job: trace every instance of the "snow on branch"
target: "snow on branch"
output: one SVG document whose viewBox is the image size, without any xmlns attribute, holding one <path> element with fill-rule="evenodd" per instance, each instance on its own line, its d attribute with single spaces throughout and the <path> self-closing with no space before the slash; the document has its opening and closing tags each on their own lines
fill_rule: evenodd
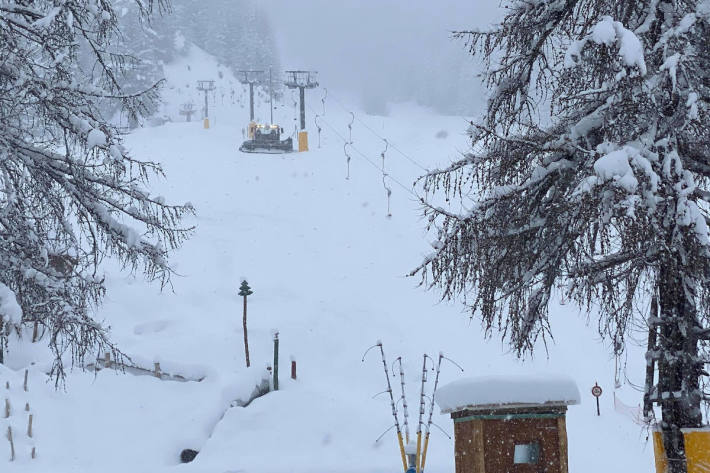
<svg viewBox="0 0 710 473">
<path fill-rule="evenodd" d="M 598 23 L 594 27 L 589 35 L 582 39 L 573 42 L 566 51 L 564 65 L 566 67 L 573 67 L 577 65 L 581 58 L 583 49 L 590 41 L 594 43 L 608 47 L 614 46 L 618 49 L 618 53 L 627 67 L 637 67 L 641 75 L 646 75 L 647 69 L 645 61 L 643 44 L 636 34 L 625 28 L 621 22 L 613 20 L 610 16 L 606 16 Z"/>
</svg>

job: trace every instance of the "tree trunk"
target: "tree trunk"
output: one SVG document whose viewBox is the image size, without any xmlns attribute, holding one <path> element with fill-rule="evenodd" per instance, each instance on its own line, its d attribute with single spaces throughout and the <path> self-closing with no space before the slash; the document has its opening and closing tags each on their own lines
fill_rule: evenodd
<svg viewBox="0 0 710 473">
<path fill-rule="evenodd" d="M 653 419 L 653 408 L 652 393 L 655 383 L 654 384 L 655 367 L 657 359 L 655 353 L 657 349 L 658 308 L 658 300 L 656 295 L 654 294 L 651 302 L 648 323 L 649 330 L 647 343 L 646 362 L 646 370 L 644 394 L 644 400 L 643 415 L 648 423 Z"/>
<path fill-rule="evenodd" d="M 662 410 L 661 428 L 663 433 L 663 442 L 668 460 L 668 473 L 687 473 L 687 466 L 683 435 L 681 429 L 701 427 L 702 423 L 700 403 L 699 379 L 703 365 L 698 358 L 698 324 L 693 298 L 694 290 L 685 282 L 676 263 L 661 268 L 659 281 L 660 331 L 658 345 L 660 350 L 658 392 L 658 400 Z"/>
<path fill-rule="evenodd" d="M 244 341 L 245 351 L 246 367 L 250 367 L 249 351 L 248 346 L 247 323 L 247 296 L 243 296 L 243 323 Z"/>
<path fill-rule="evenodd" d="M 4 364 L 4 342 L 5 338 L 4 329 L 4 323 L 2 319 L 0 319 L 0 364 Z"/>
</svg>

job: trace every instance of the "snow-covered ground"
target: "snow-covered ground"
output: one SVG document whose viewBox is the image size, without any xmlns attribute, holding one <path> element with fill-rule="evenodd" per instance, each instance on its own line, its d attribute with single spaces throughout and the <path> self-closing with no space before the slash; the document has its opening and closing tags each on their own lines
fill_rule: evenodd
<svg viewBox="0 0 710 473">
<path fill-rule="evenodd" d="M 331 90 L 325 104 L 320 149 L 311 108 L 308 112 L 311 152 L 286 155 L 241 154 L 238 149 L 248 117 L 248 99 L 229 72 L 198 51 L 168 69 L 167 113 L 175 122 L 131 133 L 126 142 L 138 158 L 161 161 L 169 179 L 155 183 L 155 192 L 175 202 L 190 201 L 197 210 L 195 235 L 173 257 L 178 276 L 166 290 L 108 267 L 109 292 L 98 316 L 110 324 L 113 337 L 125 352 L 150 369 L 157 360 L 163 369 L 202 381 L 177 382 L 104 370 L 97 374 L 75 370 L 68 376 L 66 390 L 56 391 L 43 373 L 44 355 L 34 346 L 15 350 L 0 374 L 1 390 L 9 380 L 14 411 L 9 421 L 0 418 L 0 429 L 9 422 L 22 434 L 26 401 L 34 414 L 34 438 L 19 438 L 17 460 L 7 471 L 110 472 L 396 472 L 401 466 L 393 431 L 374 441 L 392 422 L 387 396 L 372 396 L 386 388 L 381 360 L 374 350 L 361 362 L 364 351 L 381 339 L 390 363 L 403 356 L 412 425 L 415 421 L 423 352 L 435 357 L 440 350 L 465 368 L 465 376 L 550 372 L 575 378 L 582 394 L 582 404 L 570 407 L 568 418 L 570 472 L 577 473 L 606 472 L 645 473 L 652 469 L 652 448 L 645 430 L 613 408 L 615 363 L 596 334 L 595 325 L 570 304 L 551 307 L 555 341 L 541 347 L 535 359 L 520 362 L 496 339 L 485 341 L 476 321 L 470 321 L 460 305 L 444 303 L 406 276 L 431 249 L 416 198 L 394 183 L 389 219 L 381 174 L 352 148 L 348 181 L 343 143 L 333 130 L 348 138 L 348 100 Z M 378 165 L 384 145 L 381 134 L 426 168 L 444 164 L 466 149 L 465 118 L 440 116 L 410 105 L 397 105 L 386 118 L 359 114 L 352 128 L 353 145 Z M 280 332 L 280 390 L 257 399 L 247 407 L 230 407 L 233 401 L 249 395 L 272 359 L 272 332 Z M 200 108 L 203 99 L 195 90 L 195 80 L 216 78 L 218 90 L 211 98 L 212 127 L 205 131 L 199 118 L 188 124 L 176 113 L 180 104 L 192 100 Z M 433 428 L 426 471 L 453 472 L 453 442 Z M 390 147 L 385 158 L 387 172 L 407 187 L 423 171 Z M 249 337 L 252 367 L 245 369 L 239 283 L 246 277 L 254 292 L 249 298 Z M 293 130 L 294 112 L 288 91 L 274 113 L 285 129 Z M 643 370 L 642 349 L 632 348 L 627 364 L 632 383 L 639 383 Z M 615 394 L 628 404 L 637 405 L 642 395 L 623 379 Z M 589 390 L 597 381 L 604 389 L 600 418 Z M 452 364 L 442 366 L 441 385 L 463 376 Z M 179 454 L 185 447 L 201 451 L 193 463 L 179 465 Z M 308 92 L 308 102 L 322 114 L 321 91 Z M 451 419 L 435 410 L 434 421 L 451 434 Z M 32 360 L 28 393 L 21 390 L 24 369 Z M 298 381 L 289 380 L 291 356 L 298 362 Z M 9 444 L 0 438 L 0 455 L 9 455 Z M 258 117 L 268 117 L 268 106 L 259 102 Z M 28 460 L 32 442 L 37 447 L 38 459 Z M 399 379 L 392 379 L 397 396 Z"/>
</svg>

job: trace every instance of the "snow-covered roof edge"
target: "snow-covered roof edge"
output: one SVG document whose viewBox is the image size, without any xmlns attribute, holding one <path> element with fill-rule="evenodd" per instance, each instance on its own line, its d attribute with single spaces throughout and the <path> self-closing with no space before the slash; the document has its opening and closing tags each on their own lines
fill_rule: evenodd
<svg viewBox="0 0 710 473">
<path fill-rule="evenodd" d="M 497 376 L 486 376 L 457 380 L 438 389 L 436 393 L 436 401 L 440 408 L 442 413 L 449 413 L 469 409 L 506 407 L 566 406 L 580 404 L 580 394 L 575 381 L 568 377 L 552 376 L 519 376 L 515 377 Z"/>
</svg>

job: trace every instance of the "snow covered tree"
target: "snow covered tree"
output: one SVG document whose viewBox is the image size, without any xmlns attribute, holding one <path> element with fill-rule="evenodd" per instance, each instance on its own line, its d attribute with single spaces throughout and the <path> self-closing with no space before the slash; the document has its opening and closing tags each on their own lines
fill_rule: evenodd
<svg viewBox="0 0 710 473">
<path fill-rule="evenodd" d="M 200 0 L 173 0 L 175 22 L 179 27 L 185 38 L 211 54 L 235 72 L 239 70 L 268 70 L 271 66 L 278 77 L 279 61 L 275 40 L 269 20 L 263 5 L 254 0 L 214 0 L 207 2 Z"/>
<path fill-rule="evenodd" d="M 623 351 L 626 335 L 640 313 L 647 313 L 649 299 L 657 297 L 659 312 L 644 318 L 659 340 L 646 357 L 658 363 L 658 384 L 649 386 L 648 397 L 661 405 L 664 443 L 672 473 L 687 471 L 681 428 L 701 426 L 703 401 L 709 400 L 704 384 L 710 334 L 710 236 L 708 230 L 710 162 L 710 0 L 508 0 L 502 22 L 485 31 L 466 31 L 457 33 L 485 63 L 487 84 L 492 90 L 484 117 L 470 125 L 472 150 L 446 168 L 428 173 L 421 181 L 427 193 L 424 209 L 431 231 L 438 233 L 434 251 L 416 271 L 427 285 L 441 289 L 444 298 L 462 297 L 489 335 L 498 329 L 519 355 L 531 352 L 536 343 L 551 334 L 547 308 L 554 294 L 561 294 L 599 317 L 599 329 L 617 353 Z"/>
<path fill-rule="evenodd" d="M 132 272 L 140 268 L 148 278 L 167 283 L 172 272 L 166 257 L 190 232 L 179 221 L 192 207 L 168 204 L 162 197 L 151 196 L 146 186 L 151 176 L 163 174 L 158 164 L 134 159 L 123 146 L 119 132 L 100 114 L 99 103 L 117 101 L 134 117 L 148 109 L 157 89 L 155 84 L 144 91 L 125 94 L 121 83 L 131 72 L 132 58 L 116 48 L 119 32 L 117 14 L 111 0 L 0 0 L 0 323 L 4 326 L 0 338 L 6 344 L 9 330 L 20 332 L 22 325 L 38 323 L 44 330 L 55 359 L 51 374 L 59 381 L 65 376 L 65 362 L 81 362 L 85 356 L 109 350 L 121 356 L 108 337 L 107 329 L 91 316 L 106 290 L 99 266 L 105 257 L 115 257 Z M 159 0 L 137 2 L 141 15 L 149 15 Z M 87 53 L 94 59 L 89 63 L 79 58 Z"/>
<path fill-rule="evenodd" d="M 130 73 L 123 77 L 121 84 L 124 94 L 139 93 L 150 88 L 164 78 L 164 65 L 174 59 L 177 54 L 175 43 L 176 19 L 173 14 L 147 17 L 140 12 L 141 5 L 133 1 L 123 1 L 115 6 L 121 6 L 118 21 L 118 26 L 120 33 L 120 42 L 116 45 L 131 58 Z M 145 112 L 147 116 L 155 115 L 159 108 L 159 101 L 152 101 Z M 112 114 L 120 110 L 120 104 L 110 100 L 106 108 L 108 113 Z M 140 124 L 131 119 L 130 127 L 134 128 Z"/>
</svg>

